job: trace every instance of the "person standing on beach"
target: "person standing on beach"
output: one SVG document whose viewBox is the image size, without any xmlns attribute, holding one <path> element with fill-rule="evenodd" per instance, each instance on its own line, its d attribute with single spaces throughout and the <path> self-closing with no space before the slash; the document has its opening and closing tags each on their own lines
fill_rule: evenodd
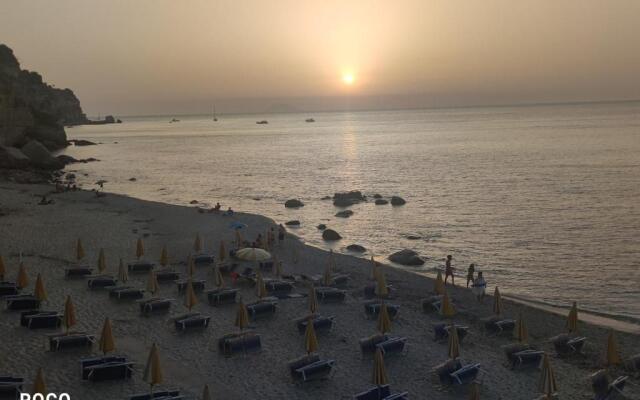
<svg viewBox="0 0 640 400">
<path fill-rule="evenodd" d="M 455 268 L 452 265 L 452 255 L 447 255 L 447 257 L 445 263 L 445 282 L 444 280 L 445 286 L 449 277 L 451 275 L 452 285 L 455 286 L 454 277 L 454 272 Z"/>
<path fill-rule="evenodd" d="M 472 290 L 474 294 L 475 294 L 477 298 L 479 303 L 483 303 L 484 298 L 487 284 L 486 281 L 483 276 L 483 272 L 481 270 L 478 274 L 477 278 L 473 284 L 472 285 Z"/>
<path fill-rule="evenodd" d="M 475 265 L 474 263 L 471 263 L 469 267 L 468 266 L 467 281 L 466 286 L 469 287 L 469 282 L 474 283 L 474 279 Z"/>
</svg>

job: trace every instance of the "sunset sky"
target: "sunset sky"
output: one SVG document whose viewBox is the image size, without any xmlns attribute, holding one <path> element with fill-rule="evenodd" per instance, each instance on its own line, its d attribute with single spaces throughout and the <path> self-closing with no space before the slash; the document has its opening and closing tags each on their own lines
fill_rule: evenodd
<svg viewBox="0 0 640 400">
<path fill-rule="evenodd" d="M 89 115 L 113 113 L 119 115 L 193 113 L 208 112 L 214 103 L 221 112 L 263 111 L 277 108 L 307 110 L 453 106 L 547 102 L 640 99 L 640 1 L 634 0 L 459 0 L 335 1 L 330 0 L 178 1 L 154 0 L 71 0 L 43 1 L 0 1 L 0 42 L 12 47 L 24 67 L 40 72 L 52 85 L 73 88 Z"/>
</svg>

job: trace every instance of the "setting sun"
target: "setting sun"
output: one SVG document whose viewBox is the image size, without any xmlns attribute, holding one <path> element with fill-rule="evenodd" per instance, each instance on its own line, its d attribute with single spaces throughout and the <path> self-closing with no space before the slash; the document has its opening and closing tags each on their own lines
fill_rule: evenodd
<svg viewBox="0 0 640 400">
<path fill-rule="evenodd" d="M 345 83 L 347 85 L 352 85 L 354 81 L 354 76 L 351 74 L 344 74 L 342 77 L 343 83 Z"/>
</svg>

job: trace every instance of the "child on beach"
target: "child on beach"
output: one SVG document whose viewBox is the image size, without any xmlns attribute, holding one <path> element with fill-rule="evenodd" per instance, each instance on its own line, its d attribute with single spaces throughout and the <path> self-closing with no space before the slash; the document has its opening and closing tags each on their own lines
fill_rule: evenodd
<svg viewBox="0 0 640 400">
<path fill-rule="evenodd" d="M 472 262 L 468 268 L 467 277 L 467 281 L 466 285 L 468 289 L 469 286 L 469 282 L 474 283 L 474 280 L 475 264 L 473 263 Z"/>
<path fill-rule="evenodd" d="M 452 265 L 452 255 L 447 255 L 446 261 L 445 264 L 445 278 L 444 282 L 446 286 L 446 284 L 449 277 L 451 275 L 452 285 L 455 286 L 454 277 L 454 272 L 455 268 Z"/>
<path fill-rule="evenodd" d="M 483 272 L 481 271 L 480 271 L 475 281 L 472 285 L 472 289 L 473 293 L 477 296 L 478 302 L 483 303 L 486 287 L 486 281 L 483 276 Z"/>
</svg>

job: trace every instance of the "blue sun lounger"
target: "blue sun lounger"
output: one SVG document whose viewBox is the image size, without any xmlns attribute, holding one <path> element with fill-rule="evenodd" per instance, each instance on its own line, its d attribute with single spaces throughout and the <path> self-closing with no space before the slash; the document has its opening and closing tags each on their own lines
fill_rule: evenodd
<svg viewBox="0 0 640 400">
<path fill-rule="evenodd" d="M 255 303 L 247 304 L 246 307 L 250 318 L 254 320 L 261 317 L 267 317 L 271 316 L 276 313 L 277 305 L 277 301 L 260 301 Z"/>
<path fill-rule="evenodd" d="M 539 365 L 542 360 L 545 351 L 530 349 L 514 353 L 513 354 L 512 368 L 535 367 Z"/>
<path fill-rule="evenodd" d="M 21 325 L 30 329 L 49 329 L 56 328 L 60 327 L 62 321 L 63 315 L 56 311 L 26 311 L 21 313 Z"/>
<path fill-rule="evenodd" d="M 36 310 L 40 308 L 40 301 L 35 296 L 31 295 L 16 295 L 12 296 L 6 296 L 5 299 L 7 303 L 7 309 L 15 311 L 28 310 Z"/>
<path fill-rule="evenodd" d="M 180 276 L 180 274 L 176 272 L 168 270 L 164 270 L 166 271 L 157 271 L 156 274 L 156 278 L 159 284 L 160 283 L 173 282 L 179 280 Z"/>
<path fill-rule="evenodd" d="M 177 329 L 183 331 L 193 328 L 207 328 L 209 324 L 210 320 L 210 316 L 203 315 L 199 313 L 191 313 L 179 317 L 174 320 L 174 324 Z"/>
<path fill-rule="evenodd" d="M 195 292 L 201 292 L 204 290 L 206 282 L 205 280 L 195 280 L 191 280 L 194 291 Z M 187 287 L 189 280 L 179 280 L 181 281 L 176 281 L 177 288 L 179 293 L 184 293 Z"/>
<path fill-rule="evenodd" d="M 207 292 L 207 297 L 210 305 L 217 306 L 227 304 L 236 304 L 236 297 L 239 290 L 231 288 L 224 288 L 220 289 L 212 290 Z"/>
<path fill-rule="evenodd" d="M 135 261 L 137 262 L 129 263 L 128 266 L 128 271 L 132 273 L 143 273 L 148 272 L 154 269 L 155 267 L 155 263 L 147 261 Z"/>
<path fill-rule="evenodd" d="M 579 336 L 573 337 L 567 334 L 563 334 L 555 337 L 551 339 L 554 345 L 556 352 L 559 356 L 568 356 L 580 353 L 583 347 L 586 342 L 587 338 Z"/>
<path fill-rule="evenodd" d="M 354 400 L 408 400 L 408 392 L 392 394 L 391 390 L 389 385 L 382 385 L 373 387 L 366 391 L 362 392 L 358 394 L 353 397 Z"/>
<path fill-rule="evenodd" d="M 376 349 L 380 349 L 384 355 L 393 354 L 400 354 L 404 352 L 407 339 L 406 337 L 388 337 L 387 340 L 377 343 L 375 346 Z"/>
<path fill-rule="evenodd" d="M 87 380 L 96 382 L 100 381 L 115 380 L 123 380 L 131 378 L 133 370 L 134 363 L 128 362 L 126 357 L 118 356 L 105 356 L 101 357 L 85 358 L 80 361 L 82 380 Z"/>
<path fill-rule="evenodd" d="M 163 391 L 158 391 L 151 393 L 140 394 L 134 395 L 129 398 L 131 400 L 181 400 L 186 398 L 182 395 L 181 395 L 179 390 L 167 390 Z"/>
<path fill-rule="evenodd" d="M 228 334 L 219 339 L 218 344 L 219 348 L 225 356 L 230 356 L 236 353 L 240 353 L 255 352 L 261 350 L 261 339 L 260 335 L 252 332 L 244 332 L 246 333 Z"/>
<path fill-rule="evenodd" d="M 69 279 L 78 278 L 84 278 L 88 276 L 92 275 L 94 269 L 89 266 L 73 266 L 75 267 L 70 267 L 65 269 L 65 277 Z"/>
<path fill-rule="evenodd" d="M 162 298 L 153 298 L 151 299 L 143 300 L 139 302 L 140 309 L 142 314 L 147 315 L 154 313 L 159 313 L 168 312 L 171 306 L 172 299 Z"/>
<path fill-rule="evenodd" d="M 87 284 L 90 289 L 98 289 L 116 286 L 117 281 L 114 277 L 106 276 L 99 276 L 95 277 L 88 278 Z"/>
<path fill-rule="evenodd" d="M 297 368 L 294 372 L 294 378 L 303 382 L 307 382 L 311 381 L 324 379 L 329 378 L 334 370 L 335 364 L 335 360 L 319 360 L 303 366 Z"/>
<path fill-rule="evenodd" d="M 451 326 L 452 325 L 444 323 L 440 323 L 433 326 L 434 332 L 434 341 L 443 341 L 448 339 Z M 461 344 L 468 333 L 468 327 L 461 325 L 455 325 L 456 330 L 458 335 L 458 338 Z"/>
<path fill-rule="evenodd" d="M 316 298 L 321 302 L 341 302 L 345 300 L 346 295 L 346 291 L 337 288 L 329 287 L 318 287 L 314 290 L 316 290 Z"/>
<path fill-rule="evenodd" d="M 198 254 L 193 257 L 194 264 L 199 265 L 210 265 L 214 264 L 215 260 L 215 259 L 214 255 L 210 254 Z"/>
<path fill-rule="evenodd" d="M 8 282 L 4 281 L 6 282 L 0 282 L 0 297 L 6 296 L 10 296 L 19 294 L 20 290 L 20 288 L 18 288 L 16 283 L 12 282 Z"/>
<path fill-rule="evenodd" d="M 20 393 L 22 393 L 24 384 L 24 379 L 10 376 L 0 376 L 0 399 L 13 399 L 11 400 L 19 399 Z"/>
<path fill-rule="evenodd" d="M 378 301 L 374 301 L 365 304 L 364 306 L 365 312 L 368 316 L 373 317 L 377 317 L 381 307 L 382 303 Z M 385 302 L 389 316 L 392 320 L 396 317 L 399 311 L 400 306 L 395 304 L 387 303 Z"/>
<path fill-rule="evenodd" d="M 600 370 L 591 375 L 592 387 L 595 394 L 594 400 L 605 400 L 624 399 L 622 393 L 626 385 L 629 376 L 620 376 L 612 382 L 609 382 L 609 378 L 606 370 Z"/>
<path fill-rule="evenodd" d="M 314 328 L 317 333 L 330 331 L 333 325 L 334 319 L 333 315 L 329 317 L 325 317 L 318 315 L 313 315 L 313 324 Z M 308 318 L 302 318 L 298 320 L 297 319 L 296 324 L 297 328 L 300 334 L 304 334 L 306 330 L 309 320 Z"/>
<path fill-rule="evenodd" d="M 59 351 L 77 348 L 85 348 L 89 349 L 93 344 L 96 341 L 95 336 L 87 334 L 83 332 L 71 332 L 67 334 L 60 334 L 48 335 L 49 347 L 49 351 Z"/>
<path fill-rule="evenodd" d="M 269 294 L 276 297 L 288 295 L 293 289 L 293 285 L 289 282 L 278 280 L 270 280 L 265 282 L 265 286 Z"/>
<path fill-rule="evenodd" d="M 122 286 L 120 287 L 116 287 L 109 290 L 109 296 L 116 299 L 121 300 L 135 300 L 140 299 L 144 297 L 144 290 L 128 286 Z"/>
<path fill-rule="evenodd" d="M 469 384 L 475 381 L 477 376 L 479 373 L 481 364 L 477 363 L 465 365 L 450 374 L 451 382 L 455 385 L 462 385 Z"/>
</svg>

